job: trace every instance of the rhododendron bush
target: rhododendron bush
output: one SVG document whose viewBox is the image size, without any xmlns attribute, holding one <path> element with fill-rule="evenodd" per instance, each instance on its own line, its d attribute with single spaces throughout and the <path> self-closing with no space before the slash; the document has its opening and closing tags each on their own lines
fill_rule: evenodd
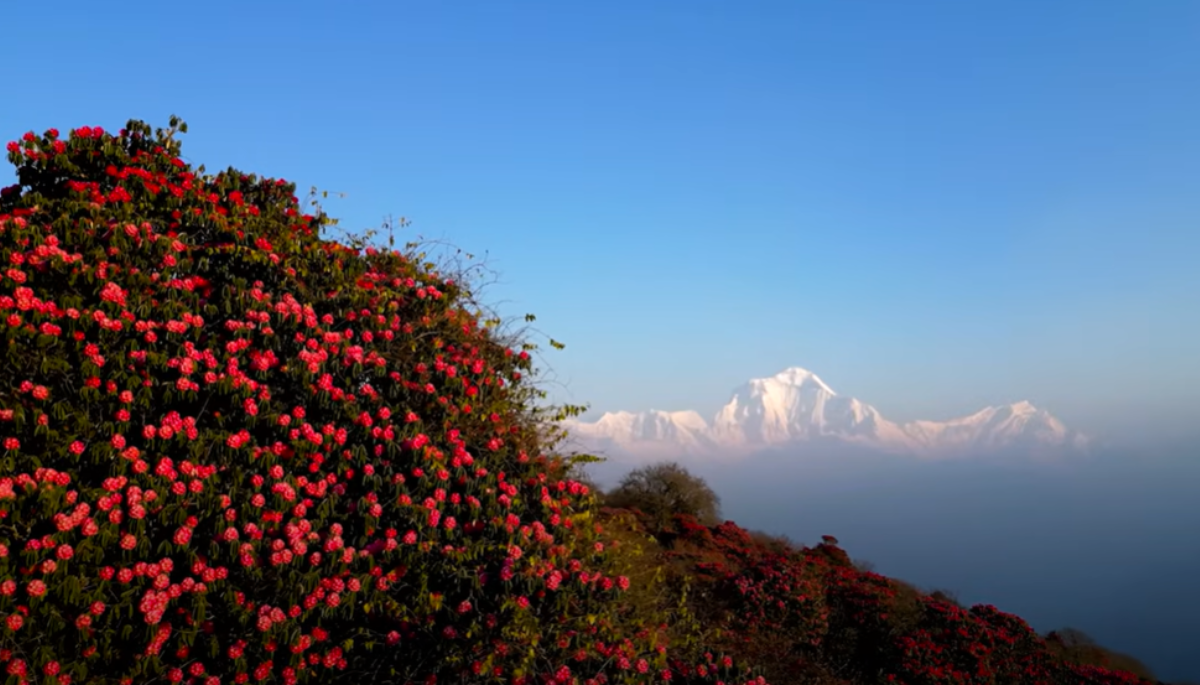
<svg viewBox="0 0 1200 685">
<path fill-rule="evenodd" d="M 4 344 L 0 375 L 0 664 L 10 683 L 481 682 L 715 682 L 749 677 L 718 653 L 681 662 L 665 648 L 661 626 L 619 612 L 627 582 L 596 518 L 591 496 L 559 460 L 533 405 L 530 354 L 520 345 L 507 345 L 471 311 L 468 285 L 441 276 L 410 254 L 321 238 L 330 221 L 320 210 L 304 214 L 292 184 L 234 171 L 209 175 L 181 160 L 175 120 L 167 132 L 134 121 L 115 135 L 95 127 L 25 136 L 6 148 L 19 182 L 0 194 L 0 323 Z"/>
<path fill-rule="evenodd" d="M 1132 672 L 1071 663 L 1017 617 L 983 604 L 967 610 L 922 594 L 898 581 L 856 569 L 835 538 L 827 536 L 818 546 L 780 549 L 755 538 L 731 522 L 705 527 L 688 516 L 677 516 L 670 527 L 653 529 L 663 546 L 662 554 L 676 575 L 694 579 L 691 597 L 702 620 L 723 630 L 719 640 L 712 643 L 759 666 L 774 685 L 824 683 L 895 683 L 917 685 L 1151 685 Z M 654 517 L 646 515 L 643 520 L 652 528 Z"/>
</svg>

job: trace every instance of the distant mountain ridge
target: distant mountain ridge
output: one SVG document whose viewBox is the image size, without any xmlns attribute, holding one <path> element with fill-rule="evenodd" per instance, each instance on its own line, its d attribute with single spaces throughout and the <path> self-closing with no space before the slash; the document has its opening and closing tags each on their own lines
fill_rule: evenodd
<svg viewBox="0 0 1200 685">
<path fill-rule="evenodd" d="M 1056 417 L 1026 401 L 986 408 L 971 415 L 940 422 L 923 420 L 900 424 L 886 419 L 877 409 L 855 398 L 839 395 L 813 372 L 794 366 L 767 378 L 753 379 L 734 390 L 730 399 L 709 421 L 694 411 L 609 412 L 593 422 L 569 420 L 563 424 L 569 433 L 590 448 L 615 449 L 636 456 L 734 454 L 819 440 L 840 442 L 886 452 L 933 458 L 1017 449 L 1040 453 L 1082 452 L 1088 447 L 1089 438 L 1064 426 Z"/>
</svg>

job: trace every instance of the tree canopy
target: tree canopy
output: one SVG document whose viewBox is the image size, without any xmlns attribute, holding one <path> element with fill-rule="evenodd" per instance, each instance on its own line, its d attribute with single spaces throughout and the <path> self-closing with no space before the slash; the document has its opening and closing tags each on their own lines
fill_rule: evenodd
<svg viewBox="0 0 1200 685">
<path fill-rule="evenodd" d="M 720 499 L 716 492 L 702 479 L 692 474 L 677 462 L 672 461 L 649 465 L 635 469 L 624 476 L 618 486 L 605 495 L 605 502 L 609 507 L 641 510 L 657 522 L 664 523 L 674 516 L 680 514 L 689 516 L 706 525 L 714 525 L 720 521 Z"/>
</svg>

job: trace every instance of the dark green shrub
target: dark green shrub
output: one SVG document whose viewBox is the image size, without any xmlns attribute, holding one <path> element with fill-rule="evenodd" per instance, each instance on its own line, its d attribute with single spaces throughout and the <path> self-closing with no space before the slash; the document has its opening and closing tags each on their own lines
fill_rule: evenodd
<svg viewBox="0 0 1200 685">
<path fill-rule="evenodd" d="M 618 485 L 605 495 L 605 504 L 611 508 L 638 510 L 647 515 L 659 526 L 665 525 L 676 515 L 690 516 L 707 525 L 719 524 L 720 510 L 720 498 L 704 480 L 692 474 L 676 462 L 664 462 L 634 469 L 625 476 Z"/>
</svg>

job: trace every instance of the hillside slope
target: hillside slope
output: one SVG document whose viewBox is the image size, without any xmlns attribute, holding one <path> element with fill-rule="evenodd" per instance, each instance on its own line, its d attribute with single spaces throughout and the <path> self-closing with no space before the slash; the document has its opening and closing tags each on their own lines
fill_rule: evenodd
<svg viewBox="0 0 1200 685">
<path fill-rule="evenodd" d="M 657 526 L 640 511 L 604 509 L 604 516 L 632 536 L 650 536 L 653 553 L 647 556 L 681 592 L 686 584 L 688 609 L 713 631 L 712 645 L 755 667 L 772 684 L 858 685 L 867 683 L 1061 685 L 1150 685 L 1158 682 L 1148 668 L 1130 656 L 1118 654 L 1068 635 L 1039 635 L 1020 618 L 984 604 L 966 609 L 941 593 L 925 594 L 910 585 L 856 567 L 834 537 L 828 537 L 812 548 L 741 528 L 732 522 L 706 527 L 688 515 L 676 515 L 670 525 Z"/>
</svg>

